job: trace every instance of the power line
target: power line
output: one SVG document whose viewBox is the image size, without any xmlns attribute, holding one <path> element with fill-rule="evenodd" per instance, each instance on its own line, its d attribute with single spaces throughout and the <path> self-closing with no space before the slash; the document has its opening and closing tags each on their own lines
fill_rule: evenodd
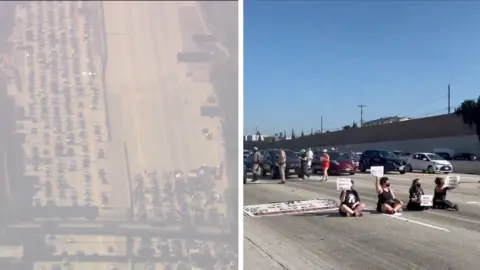
<svg viewBox="0 0 480 270">
<path fill-rule="evenodd" d="M 360 127 L 364 126 L 363 125 L 363 108 L 367 106 L 366 105 L 360 104 L 361 105 L 357 105 L 360 109 Z"/>
</svg>

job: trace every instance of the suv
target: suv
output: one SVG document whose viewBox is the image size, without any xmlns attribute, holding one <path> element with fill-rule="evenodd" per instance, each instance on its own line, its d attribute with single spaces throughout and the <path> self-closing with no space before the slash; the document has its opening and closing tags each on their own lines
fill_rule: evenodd
<svg viewBox="0 0 480 270">
<path fill-rule="evenodd" d="M 361 172 L 365 172 L 367 170 L 372 166 L 384 166 L 384 172 L 386 173 L 394 171 L 396 172 L 400 172 L 401 174 L 405 174 L 405 168 L 406 162 L 402 160 L 396 155 L 393 152 L 385 150 L 368 150 L 363 153 L 359 162 L 359 168 Z"/>
<path fill-rule="evenodd" d="M 263 161 L 261 166 L 262 168 L 262 173 L 264 176 L 269 172 L 272 179 L 279 179 L 280 177 L 278 167 L 276 164 L 278 159 L 279 151 L 278 149 L 269 149 L 271 150 L 266 150 L 262 152 L 263 157 Z M 301 162 L 299 158 L 294 151 L 288 150 L 284 150 L 287 159 L 286 164 L 286 168 L 285 175 L 286 177 L 294 175 L 301 175 Z"/>
</svg>

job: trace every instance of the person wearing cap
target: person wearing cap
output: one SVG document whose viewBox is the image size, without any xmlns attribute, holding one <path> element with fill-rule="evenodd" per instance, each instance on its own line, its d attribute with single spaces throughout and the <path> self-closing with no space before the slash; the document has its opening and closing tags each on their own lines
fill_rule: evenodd
<svg viewBox="0 0 480 270">
<path fill-rule="evenodd" d="M 351 180 L 351 185 L 350 189 L 343 189 L 340 195 L 340 200 L 339 213 L 343 216 L 349 217 L 354 216 L 358 217 L 363 216 L 362 210 L 363 211 L 365 207 L 364 203 L 361 202 L 358 193 L 354 188 L 354 182 L 355 181 Z"/>
<path fill-rule="evenodd" d="M 258 180 L 258 176 L 261 174 L 261 170 L 260 165 L 262 159 L 262 155 L 258 152 L 258 148 L 256 147 L 254 147 L 251 155 L 250 155 L 252 170 L 252 182 L 254 182 Z"/>
<path fill-rule="evenodd" d="M 384 176 L 380 178 L 376 176 L 375 186 L 378 197 L 377 208 L 377 212 L 388 214 L 394 214 L 402 211 L 403 202 L 397 199 L 393 191 L 390 187 L 390 183 L 389 178 Z"/>
<path fill-rule="evenodd" d="M 323 177 L 322 182 L 326 182 L 328 179 L 328 171 L 330 163 L 330 158 L 327 152 L 327 149 L 325 149 L 321 152 L 323 152 L 322 156 L 320 158 L 322 163 L 323 173 Z"/>
</svg>

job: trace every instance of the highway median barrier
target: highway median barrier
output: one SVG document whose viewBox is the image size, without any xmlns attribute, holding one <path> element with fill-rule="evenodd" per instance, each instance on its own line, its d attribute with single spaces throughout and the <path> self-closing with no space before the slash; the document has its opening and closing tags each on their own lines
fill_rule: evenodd
<svg viewBox="0 0 480 270">
<path fill-rule="evenodd" d="M 461 161 L 453 160 L 449 162 L 453 165 L 453 171 L 456 173 L 473 174 L 480 175 L 480 162 L 478 161 Z"/>
</svg>

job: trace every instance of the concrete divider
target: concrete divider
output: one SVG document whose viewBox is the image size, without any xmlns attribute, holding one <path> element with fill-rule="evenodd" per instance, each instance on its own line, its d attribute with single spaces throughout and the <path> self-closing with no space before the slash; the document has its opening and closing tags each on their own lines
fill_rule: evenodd
<svg viewBox="0 0 480 270">
<path fill-rule="evenodd" d="M 475 174 L 480 175 L 480 162 L 476 161 L 450 161 L 453 166 L 453 171 L 456 173 Z"/>
</svg>

